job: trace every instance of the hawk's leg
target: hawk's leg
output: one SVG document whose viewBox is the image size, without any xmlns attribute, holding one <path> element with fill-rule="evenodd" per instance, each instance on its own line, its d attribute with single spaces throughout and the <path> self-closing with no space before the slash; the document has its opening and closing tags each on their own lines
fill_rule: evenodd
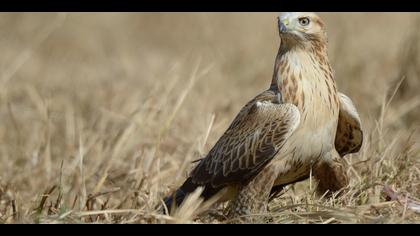
<svg viewBox="0 0 420 236">
<path fill-rule="evenodd" d="M 328 191 L 327 196 L 331 196 L 331 194 L 347 186 L 349 181 L 347 174 L 347 170 L 345 164 L 344 159 L 340 157 L 336 150 L 334 149 L 323 157 L 315 166 L 313 170 L 314 177 L 318 180 L 317 192 L 321 195 Z"/>
<path fill-rule="evenodd" d="M 233 201 L 230 207 L 229 218 L 238 218 L 238 220 L 248 222 L 254 222 L 258 219 L 262 219 L 261 216 L 252 217 L 253 214 L 258 214 L 266 212 L 268 203 L 269 195 L 275 180 L 277 176 L 277 169 L 272 165 L 266 167 L 245 185 L 241 186 L 236 197 Z"/>
</svg>

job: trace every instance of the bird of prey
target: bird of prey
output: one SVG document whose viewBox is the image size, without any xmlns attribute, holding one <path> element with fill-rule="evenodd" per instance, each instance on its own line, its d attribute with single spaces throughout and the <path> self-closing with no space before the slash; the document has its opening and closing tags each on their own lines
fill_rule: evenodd
<svg viewBox="0 0 420 236">
<path fill-rule="evenodd" d="M 337 191 L 349 184 L 343 159 L 346 154 L 358 152 L 363 142 L 363 134 L 359 116 L 350 98 L 337 91 L 333 73 L 327 54 L 327 36 L 324 22 L 314 13 L 295 12 L 279 13 L 278 28 L 281 41 L 275 63 L 273 76 L 269 89 L 258 95 L 244 106 L 228 128 L 205 157 L 197 165 L 181 187 L 163 200 L 169 210 L 180 205 L 186 196 L 200 186 L 204 188 L 201 196 L 206 200 L 223 190 L 225 195 L 220 200 L 232 200 L 229 217 L 235 217 L 264 212 L 271 195 L 286 185 L 309 178 L 311 173 L 318 181 L 317 189 L 320 193 Z"/>
</svg>

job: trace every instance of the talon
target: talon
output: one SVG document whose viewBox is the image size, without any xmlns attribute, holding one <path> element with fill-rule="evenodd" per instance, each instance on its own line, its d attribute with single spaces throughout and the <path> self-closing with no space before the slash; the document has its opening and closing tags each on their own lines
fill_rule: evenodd
<svg viewBox="0 0 420 236">
<path fill-rule="evenodd" d="M 281 105 L 282 101 L 281 93 L 278 93 L 277 96 L 279 105 L 280 103 Z"/>
</svg>

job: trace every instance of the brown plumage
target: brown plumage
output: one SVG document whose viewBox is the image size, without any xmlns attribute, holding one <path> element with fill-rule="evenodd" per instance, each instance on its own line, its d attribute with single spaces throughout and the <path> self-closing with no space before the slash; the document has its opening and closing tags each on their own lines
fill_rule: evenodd
<svg viewBox="0 0 420 236">
<path fill-rule="evenodd" d="M 215 188 L 224 185 L 240 182 L 251 177 L 257 173 L 274 157 L 284 144 L 287 139 L 296 128 L 299 122 L 300 116 L 299 112 L 295 106 L 291 104 L 282 104 L 280 94 L 275 91 L 267 90 L 256 97 L 243 108 L 226 131 L 210 151 L 205 159 L 201 161 L 191 174 L 193 182 L 204 185 L 209 184 Z"/>
<path fill-rule="evenodd" d="M 318 189 L 320 193 L 339 190 L 348 183 L 345 166 L 341 157 L 349 153 L 357 152 L 362 144 L 363 136 L 360 125 L 360 119 L 350 99 L 346 96 L 337 92 L 332 69 L 328 61 L 327 48 L 327 37 L 324 24 L 320 18 L 313 13 L 281 13 L 279 17 L 279 27 L 281 42 L 276 59 L 272 81 L 269 89 L 258 95 L 243 107 L 230 126 L 205 157 L 194 169 L 183 185 L 172 195 L 165 198 L 165 204 L 169 207 L 181 204 L 187 194 L 194 191 L 198 186 L 205 186 L 202 195 L 206 200 L 224 188 L 225 194 L 220 200 L 232 200 L 230 215 L 232 217 L 261 212 L 265 210 L 269 197 L 286 185 L 308 178 L 312 168 L 315 179 L 319 180 Z"/>
<path fill-rule="evenodd" d="M 361 123 L 360 118 L 351 100 L 345 95 L 339 92 L 340 108 L 339 119 L 335 143 L 336 149 L 342 158 L 347 154 L 357 152 L 360 150 L 363 140 L 363 132 L 361 128 Z"/>
</svg>

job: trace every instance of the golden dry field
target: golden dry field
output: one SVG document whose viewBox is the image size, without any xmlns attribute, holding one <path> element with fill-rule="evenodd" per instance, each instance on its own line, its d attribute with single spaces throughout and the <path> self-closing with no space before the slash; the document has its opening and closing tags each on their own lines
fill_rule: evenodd
<svg viewBox="0 0 420 236">
<path fill-rule="evenodd" d="M 276 13 L 0 13 L 0 223 L 230 223 L 222 217 L 226 203 L 215 206 L 207 211 L 194 196 L 173 216 L 165 215 L 154 209 L 163 197 L 180 185 L 193 166 L 191 162 L 204 156 L 228 126 L 242 106 L 256 95 L 269 87 L 279 43 Z M 276 223 L 420 223 L 420 120 L 420 13 L 320 13 L 326 24 L 329 37 L 329 53 L 339 90 L 352 98 L 362 118 L 365 140 L 360 152 L 345 157 L 351 181 L 340 196 L 329 198 L 316 196 L 312 179 L 291 186 L 269 204 L 269 213 L 261 216 L 261 222 Z"/>
</svg>

